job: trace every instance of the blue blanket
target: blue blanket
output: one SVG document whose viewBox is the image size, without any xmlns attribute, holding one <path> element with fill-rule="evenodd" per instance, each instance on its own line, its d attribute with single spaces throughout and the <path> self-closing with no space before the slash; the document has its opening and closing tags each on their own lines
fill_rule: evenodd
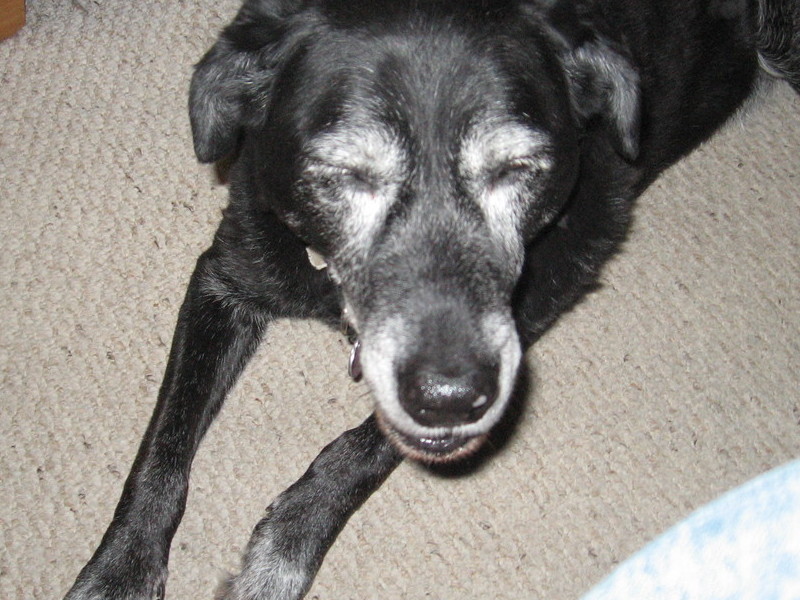
<svg viewBox="0 0 800 600">
<path fill-rule="evenodd" d="M 800 600 L 800 461 L 796 461 L 765 474 L 730 492 L 695 512 L 620 565 L 609 577 L 581 600 Z"/>
</svg>

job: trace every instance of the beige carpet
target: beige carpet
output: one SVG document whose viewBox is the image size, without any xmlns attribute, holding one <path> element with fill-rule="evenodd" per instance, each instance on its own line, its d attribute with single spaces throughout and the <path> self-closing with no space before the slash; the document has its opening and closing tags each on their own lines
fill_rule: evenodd
<svg viewBox="0 0 800 600">
<path fill-rule="evenodd" d="M 527 357 L 532 372 L 529 399 L 517 431 L 503 451 L 470 477 L 444 478 L 404 464 L 352 520 L 329 555 L 309 596 L 318 599 L 520 599 L 573 600 L 646 541 L 719 493 L 800 454 L 800 100 L 781 84 L 751 112 L 657 182 L 642 199 L 630 242 L 604 273 L 603 286 L 557 325 Z M 209 242 L 227 193 L 193 157 L 185 106 L 190 70 L 238 2 L 28 0 L 29 23 L 19 35 L 0 44 L 0 368 L 0 597 L 4 599 L 59 599 L 93 550 L 108 522 L 157 392 L 176 313 L 195 257 Z M 322 445 L 369 414 L 369 394 L 346 377 L 347 345 L 338 335 L 311 323 L 281 323 L 247 372 L 198 454 L 186 517 L 174 541 L 168 594 L 172 599 L 208 598 L 222 574 L 236 567 L 239 553 L 269 500 L 300 475 Z"/>
</svg>

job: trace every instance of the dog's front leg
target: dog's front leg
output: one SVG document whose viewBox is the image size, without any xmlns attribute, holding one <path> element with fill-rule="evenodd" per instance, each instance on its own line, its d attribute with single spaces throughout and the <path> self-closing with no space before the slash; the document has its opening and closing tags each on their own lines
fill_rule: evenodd
<svg viewBox="0 0 800 600">
<path fill-rule="evenodd" d="M 66 596 L 67 600 L 150 600 L 163 597 L 170 543 L 182 516 L 186 502 L 190 467 L 200 440 L 220 408 L 225 395 L 257 345 L 264 327 L 263 320 L 210 291 L 220 287 L 212 274 L 214 261 L 219 257 L 212 250 L 200 259 L 181 309 L 165 377 L 155 409 L 110 525 L 93 557 L 80 573 L 75 584 Z"/>
<path fill-rule="evenodd" d="M 352 513 L 373 493 L 403 459 L 379 430 L 373 415 L 359 426 L 346 432 L 322 450 L 306 472 L 298 481 L 277 497 L 267 510 L 267 514 L 255 528 L 244 557 L 242 572 L 223 585 L 220 600 L 297 600 L 305 595 L 326 553 Z"/>
</svg>

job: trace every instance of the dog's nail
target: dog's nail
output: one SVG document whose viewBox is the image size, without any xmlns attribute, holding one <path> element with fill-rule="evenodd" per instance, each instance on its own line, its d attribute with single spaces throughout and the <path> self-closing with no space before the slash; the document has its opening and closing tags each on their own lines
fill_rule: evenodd
<svg viewBox="0 0 800 600">
<path fill-rule="evenodd" d="M 348 372 L 351 378 L 356 381 L 360 380 L 362 376 L 362 371 L 360 359 L 360 341 L 356 340 L 351 351 L 348 367 Z"/>
</svg>

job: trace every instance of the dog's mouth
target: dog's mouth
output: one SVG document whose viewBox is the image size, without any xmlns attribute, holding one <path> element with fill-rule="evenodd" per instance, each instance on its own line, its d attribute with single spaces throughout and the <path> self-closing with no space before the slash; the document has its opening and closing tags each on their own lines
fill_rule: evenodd
<svg viewBox="0 0 800 600">
<path fill-rule="evenodd" d="M 486 434 L 470 436 L 446 435 L 438 437 L 420 437 L 407 434 L 394 427 L 382 413 L 376 410 L 378 424 L 384 434 L 402 455 L 410 459 L 430 464 L 438 464 L 452 462 L 466 457 L 476 452 L 487 438 Z"/>
</svg>

